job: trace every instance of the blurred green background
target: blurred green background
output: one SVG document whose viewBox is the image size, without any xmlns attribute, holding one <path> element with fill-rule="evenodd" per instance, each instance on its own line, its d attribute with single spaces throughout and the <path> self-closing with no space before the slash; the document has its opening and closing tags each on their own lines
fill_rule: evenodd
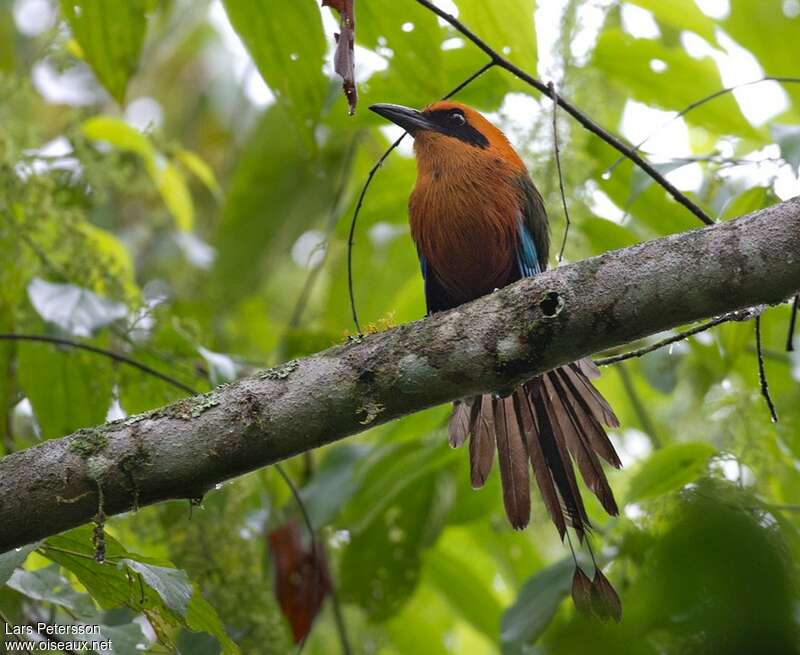
<svg viewBox="0 0 800 655">
<path fill-rule="evenodd" d="M 358 112 L 350 117 L 331 63 L 339 15 L 311 0 L 73 0 L 0 0 L 0 332 L 67 337 L 127 355 L 200 390 L 343 341 L 353 330 L 347 296 L 347 230 L 367 171 L 399 132 L 365 109 L 373 101 L 423 106 L 443 95 L 486 62 L 483 54 L 413 0 L 356 0 Z M 781 422 L 773 425 L 759 391 L 752 322 L 732 323 L 605 371 L 599 384 L 623 425 L 612 435 L 626 467 L 608 474 L 624 511 L 610 520 L 588 493 L 594 548 L 622 598 L 624 615 L 618 626 L 578 615 L 568 599 L 572 563 L 536 498 L 532 526 L 515 534 L 504 519 L 496 473 L 481 493 L 469 488 L 467 456 L 446 447 L 447 406 L 423 412 L 287 462 L 324 549 L 354 654 L 505 653 L 782 654 L 800 652 L 797 574 L 800 536 L 800 358 L 785 351 L 789 305 L 762 315 L 766 370 Z M 790 80 L 745 86 L 675 118 L 689 104 L 723 88 L 774 76 L 798 76 L 799 0 L 443 0 L 439 3 L 512 61 L 547 82 L 608 129 L 641 146 L 658 168 L 714 218 L 723 221 L 800 193 L 800 85 Z M 165 503 L 113 519 L 106 524 L 108 565 L 94 563 L 89 526 L 0 557 L 0 613 L 10 622 L 101 623 L 117 653 L 289 653 L 295 646 L 275 595 L 276 559 L 267 535 L 301 516 L 283 479 L 270 467 L 221 486 L 193 508 L 186 502 Z M 161 380 L 94 354 L 43 343 L 0 340 L 0 455 L 179 399 L 185 393 Z M 603 142 L 583 130 L 561 111 L 558 126 L 571 220 L 565 262 L 699 226 L 697 220 Z M 378 171 L 364 205 L 355 238 L 354 281 L 360 319 L 373 330 L 418 319 L 425 305 L 405 210 L 416 169 L 407 143 Z M 501 71 L 492 70 L 459 94 L 506 130 L 547 201 L 556 245 L 565 231 L 554 161 L 551 102 Z M 309 655 L 341 652 L 336 617 L 329 595 L 303 650 Z"/>
</svg>

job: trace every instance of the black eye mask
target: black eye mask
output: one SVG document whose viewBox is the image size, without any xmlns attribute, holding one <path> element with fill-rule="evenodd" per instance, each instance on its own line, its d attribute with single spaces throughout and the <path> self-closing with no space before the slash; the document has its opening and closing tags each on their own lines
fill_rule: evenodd
<svg viewBox="0 0 800 655">
<path fill-rule="evenodd" d="M 489 146 L 489 141 L 484 135 L 468 123 L 466 120 L 462 123 L 453 117 L 454 113 L 463 114 L 460 110 L 446 109 L 441 109 L 428 112 L 423 112 L 423 115 L 431 124 L 435 125 L 435 130 L 441 133 L 458 139 L 477 147 L 484 149 Z"/>
</svg>

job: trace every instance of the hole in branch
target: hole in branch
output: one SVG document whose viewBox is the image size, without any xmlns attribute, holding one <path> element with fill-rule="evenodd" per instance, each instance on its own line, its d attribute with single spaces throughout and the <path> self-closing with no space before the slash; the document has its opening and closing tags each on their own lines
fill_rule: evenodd
<svg viewBox="0 0 800 655">
<path fill-rule="evenodd" d="M 548 318 L 552 318 L 558 315 L 562 310 L 565 304 L 563 299 L 558 292 L 549 292 L 539 304 L 544 316 Z"/>
</svg>

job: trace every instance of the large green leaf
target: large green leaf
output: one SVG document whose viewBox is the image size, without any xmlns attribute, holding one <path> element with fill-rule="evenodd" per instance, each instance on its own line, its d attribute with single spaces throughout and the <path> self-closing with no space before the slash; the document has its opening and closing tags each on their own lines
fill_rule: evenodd
<svg viewBox="0 0 800 655">
<path fill-rule="evenodd" d="M 124 559 L 120 561 L 130 570 L 141 575 L 144 582 L 156 592 L 170 609 L 182 616 L 186 615 L 193 592 L 192 586 L 185 571 L 167 567 L 144 563 L 131 559 Z"/>
<path fill-rule="evenodd" d="M 274 2 L 270 0 L 223 0 L 230 21 L 250 53 L 261 75 L 287 111 L 286 116 L 305 134 L 318 119 L 321 111 L 327 85 L 322 70 L 326 48 L 326 44 L 319 10 L 314 0 L 294 0 L 290 2 Z"/>
<path fill-rule="evenodd" d="M 457 4 L 460 10 L 459 18 L 482 39 L 498 52 L 534 76 L 537 69 L 537 50 L 536 33 L 534 25 L 534 0 L 494 0 L 490 3 L 483 0 L 459 0 Z"/>
<path fill-rule="evenodd" d="M 84 526 L 63 534 L 48 538 L 43 544 L 43 554 L 75 575 L 96 602 L 104 609 L 127 607 L 137 612 L 154 613 L 163 621 L 174 626 L 181 625 L 195 631 L 206 631 L 216 637 L 226 654 L 238 654 L 238 647 L 231 641 L 215 611 L 188 582 L 185 572 L 171 567 L 168 562 L 154 560 L 130 553 L 113 537 L 105 535 L 106 561 L 102 563 L 95 562 L 91 526 Z"/>
<path fill-rule="evenodd" d="M 66 350 L 47 343 L 19 343 L 17 353 L 19 383 L 32 405 L 44 438 L 48 439 L 63 436 L 81 428 L 90 427 L 103 423 L 112 399 L 113 382 L 111 365 L 94 354 L 75 350 Z"/>
<path fill-rule="evenodd" d="M 653 40 L 632 38 L 619 29 L 604 31 L 601 35 L 594 54 L 594 62 L 622 92 L 639 101 L 666 109 L 680 111 L 696 100 L 720 90 L 723 86 L 716 66 L 710 58 L 694 59 L 681 48 L 665 46 Z M 735 100 L 729 93 L 686 113 L 685 120 L 690 123 L 701 126 L 715 134 L 731 134 L 742 137 L 753 137 L 758 135 L 742 114 Z M 650 66 L 654 59 L 666 63 L 666 69 L 656 73 Z"/>
<path fill-rule="evenodd" d="M 368 450 L 360 444 L 349 444 L 345 443 L 331 449 L 317 472 L 309 483 L 300 490 L 300 496 L 305 504 L 312 524 L 318 529 L 330 522 L 358 489 L 359 480 L 355 473 L 357 462 L 368 454 Z"/>
<path fill-rule="evenodd" d="M 445 440 L 421 442 L 418 438 L 398 446 L 390 446 L 377 451 L 364 461 L 358 473 L 361 478 L 359 490 L 345 507 L 340 517 L 340 521 L 356 533 L 368 528 L 384 512 L 398 502 L 398 498 L 411 487 L 452 461 L 456 455 L 447 445 Z"/>
<path fill-rule="evenodd" d="M 640 467 L 631 480 L 626 499 L 626 504 L 657 497 L 679 489 L 698 478 L 705 472 L 709 458 L 716 453 L 716 449 L 709 444 L 701 442 L 672 444 L 653 453 Z"/>
<path fill-rule="evenodd" d="M 677 30 L 691 30 L 711 43 L 715 42 L 715 22 L 701 11 L 694 0 L 672 0 L 665 2 L 658 0 L 628 0 L 633 4 L 653 12 L 657 20 L 662 22 Z"/>
<path fill-rule="evenodd" d="M 291 115 L 282 105 L 275 105 L 267 110 L 251 135 L 233 173 L 217 238 L 218 255 L 215 264 L 214 278 L 220 286 L 218 292 L 220 302 L 233 303 L 249 292 L 274 269 L 278 255 L 286 255 L 295 239 L 329 212 L 333 189 L 340 176 L 340 169 L 344 152 L 342 143 L 334 140 L 316 157 L 310 156 L 297 132 L 286 127 Z"/>
<path fill-rule="evenodd" d="M 9 551 L 0 555 L 0 585 L 4 584 L 11 576 L 17 567 L 22 566 L 28 556 L 39 544 L 32 544 L 27 546 Z"/>
<path fill-rule="evenodd" d="M 791 3 L 748 0 L 730 0 L 730 14 L 722 23 L 723 29 L 737 42 L 752 53 L 758 60 L 766 75 L 798 77 L 797 60 L 794 47 L 779 47 L 775 44 L 796 44 L 800 31 L 800 16 L 784 10 Z M 784 87 L 794 103 L 795 115 L 800 114 L 800 85 L 787 83 Z"/>
<path fill-rule="evenodd" d="M 439 48 L 447 33 L 438 23 L 434 14 L 416 3 L 379 3 L 365 2 L 357 5 L 358 19 L 356 38 L 359 43 L 380 53 L 391 54 L 389 69 L 373 75 L 369 82 L 368 100 L 418 105 L 429 103 L 445 93 L 447 86 L 456 84 L 459 80 L 447 81 L 443 64 L 444 52 Z"/>
<path fill-rule="evenodd" d="M 571 587 L 574 564 L 570 558 L 566 558 L 538 572 L 522 587 L 514 604 L 507 609 L 502 619 L 500 641 L 504 655 L 511 655 L 525 652 L 525 646 L 536 640 L 546 628 L 564 598 L 568 594 Z"/>
<path fill-rule="evenodd" d="M 440 505 L 437 499 L 437 481 L 435 475 L 428 475 L 396 496 L 393 502 L 357 532 L 351 533 L 351 540 L 342 557 L 339 582 L 344 598 L 362 607 L 372 619 L 383 620 L 398 611 L 411 595 L 419 580 L 422 549 L 436 534 L 441 527 Z"/>
<path fill-rule="evenodd" d="M 139 57 L 147 26 L 146 12 L 150 5 L 149 0 L 127 0 L 123 2 L 115 2 L 107 0 L 61 0 L 62 11 L 86 59 L 105 88 L 121 104 L 124 100 L 128 80 L 138 67 Z"/>
<path fill-rule="evenodd" d="M 733 219 L 758 210 L 762 209 L 775 203 L 777 200 L 770 187 L 755 186 L 750 188 L 731 199 L 725 205 L 720 215 L 720 219 Z"/>
<path fill-rule="evenodd" d="M 472 562 L 474 554 L 466 552 L 457 555 L 437 549 L 431 549 L 424 554 L 425 566 L 424 570 L 426 579 L 431 581 L 448 602 L 466 621 L 492 641 L 496 640 L 499 630 L 502 611 L 501 607 L 491 590 L 492 576 L 483 575 L 483 571 L 476 571 Z"/>
<path fill-rule="evenodd" d="M 59 572 L 59 566 L 53 565 L 33 571 L 28 571 L 17 569 L 8 581 L 8 586 L 31 599 L 36 601 L 45 602 L 65 608 L 71 613 L 83 618 L 93 618 L 97 617 L 97 611 L 89 595 L 75 591 L 70 584 Z"/>
</svg>

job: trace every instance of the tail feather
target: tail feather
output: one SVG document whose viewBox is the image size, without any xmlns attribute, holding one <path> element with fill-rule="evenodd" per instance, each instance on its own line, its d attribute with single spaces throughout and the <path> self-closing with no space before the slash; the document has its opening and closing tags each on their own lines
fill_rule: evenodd
<svg viewBox="0 0 800 655">
<path fill-rule="evenodd" d="M 614 421 L 605 421 L 604 412 L 599 419 L 592 410 L 584 395 L 579 392 L 577 385 L 584 381 L 593 397 L 598 397 L 605 403 L 599 393 L 585 379 L 573 369 L 563 367 L 554 371 L 561 379 L 565 388 L 573 400 L 571 404 L 578 420 L 582 427 L 581 432 L 587 436 L 594 451 L 615 468 L 621 468 L 621 463 L 615 450 L 602 425 L 603 422 L 610 427 L 617 427 L 619 423 L 612 411 L 608 409 Z"/>
<path fill-rule="evenodd" d="M 470 434 L 474 431 L 477 419 L 480 413 L 481 404 L 477 398 L 468 399 L 455 401 L 453 411 L 449 423 L 449 442 L 452 448 L 460 447 L 465 441 Z"/>
<path fill-rule="evenodd" d="M 566 522 L 562 505 L 560 501 L 552 473 L 544 454 L 539 433 L 539 422 L 525 391 L 520 389 L 513 396 L 516 411 L 524 433 L 528 440 L 529 454 L 534 473 L 534 476 L 548 512 L 562 539 L 566 532 Z"/>
<path fill-rule="evenodd" d="M 573 465 L 574 460 L 585 483 L 609 514 L 616 516 L 618 509 L 598 456 L 617 467 L 621 464 L 602 425 L 617 426 L 618 421 L 612 409 L 589 381 L 600 374 L 591 360 L 585 359 L 551 371 L 521 386 L 510 397 L 500 398 L 488 394 L 455 402 L 449 429 L 449 441 L 455 448 L 469 439 L 471 481 L 474 488 L 483 486 L 490 473 L 497 448 L 505 511 L 513 527 L 520 529 L 527 525 L 530 515 L 530 473 L 526 462 L 530 460 L 536 482 L 552 521 L 563 540 L 567 525 L 571 525 L 581 539 L 591 526 L 579 489 Z"/>
<path fill-rule="evenodd" d="M 491 395 L 485 395 L 475 401 L 480 407 L 480 412 L 476 422 L 475 429 L 470 434 L 470 449 L 471 481 L 473 488 L 479 488 L 484 485 L 492 467 L 495 449 L 495 423 Z"/>
<path fill-rule="evenodd" d="M 611 408 L 599 392 L 593 387 L 580 367 L 576 364 L 571 364 L 560 369 L 556 369 L 557 372 L 561 372 L 567 376 L 573 384 L 576 392 L 594 417 L 599 421 L 610 427 L 619 427 L 619 421 Z"/>
<path fill-rule="evenodd" d="M 576 463 L 586 485 L 594 494 L 608 513 L 613 516 L 618 514 L 618 509 L 611 490 L 599 460 L 591 446 L 589 438 L 581 430 L 574 405 L 569 402 L 568 392 L 562 385 L 557 371 L 543 375 L 543 381 L 563 435 L 568 449 Z"/>
<path fill-rule="evenodd" d="M 587 529 L 591 527 L 578 487 L 571 461 L 561 432 L 555 419 L 552 405 L 546 397 L 540 378 L 535 385 L 526 385 L 529 391 L 529 396 L 540 427 L 539 436 L 547 463 L 559 492 L 564 509 L 571 525 L 581 539 Z"/>
<path fill-rule="evenodd" d="M 495 431 L 505 510 L 514 529 L 522 529 L 527 525 L 530 517 L 530 489 L 527 446 L 524 435 L 517 420 L 512 397 L 493 399 L 493 408 L 495 419 Z"/>
</svg>

